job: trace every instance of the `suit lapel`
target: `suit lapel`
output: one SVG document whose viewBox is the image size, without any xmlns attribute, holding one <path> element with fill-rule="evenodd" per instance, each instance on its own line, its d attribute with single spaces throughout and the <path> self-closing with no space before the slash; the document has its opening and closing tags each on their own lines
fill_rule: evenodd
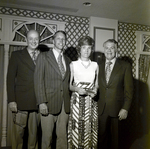
<svg viewBox="0 0 150 149">
<path fill-rule="evenodd" d="M 50 49 L 47 55 L 47 59 L 50 64 L 51 62 L 51 65 L 60 76 L 62 77 L 61 72 L 60 72 L 58 64 L 54 55 L 53 51 Z M 69 71 L 68 65 L 69 67 L 69 62 L 66 56 L 64 54 L 64 58 L 66 66 L 66 72 L 64 78 L 64 80 L 66 76 Z"/>
<path fill-rule="evenodd" d="M 51 49 L 48 51 L 47 58 L 48 61 L 58 74 L 61 76 L 61 72 L 60 71 L 55 57 Z"/>
<path fill-rule="evenodd" d="M 121 68 L 121 66 L 118 61 L 119 60 L 116 60 L 113 70 L 112 70 L 110 78 L 108 84 L 109 85 L 113 80 L 116 75 L 117 72 L 118 74 L 118 72 Z"/>
<path fill-rule="evenodd" d="M 101 63 L 101 72 L 103 72 L 99 75 L 101 75 L 100 78 L 102 79 L 102 83 L 105 87 L 107 84 L 106 83 L 105 70 L 105 62 Z"/>
<path fill-rule="evenodd" d="M 25 63 L 26 63 L 28 67 L 34 71 L 35 67 L 35 65 L 30 56 L 27 50 L 28 49 L 23 49 L 22 52 L 22 59 L 21 60 Z"/>
<path fill-rule="evenodd" d="M 66 66 L 66 72 L 64 78 L 64 80 L 66 76 L 69 72 L 69 62 L 66 56 L 64 55 L 65 62 Z"/>
</svg>

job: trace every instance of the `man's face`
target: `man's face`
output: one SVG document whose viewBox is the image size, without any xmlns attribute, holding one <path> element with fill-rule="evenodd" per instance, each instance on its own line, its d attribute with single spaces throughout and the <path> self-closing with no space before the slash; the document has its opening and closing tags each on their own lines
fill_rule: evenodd
<svg viewBox="0 0 150 149">
<path fill-rule="evenodd" d="M 28 49 L 33 50 L 34 50 L 38 47 L 39 43 L 39 34 L 35 31 L 29 31 L 28 36 L 27 34 L 27 39 Z"/>
<path fill-rule="evenodd" d="M 104 45 L 104 52 L 106 59 L 111 60 L 116 57 L 117 47 L 114 43 L 108 42 Z"/>
<path fill-rule="evenodd" d="M 64 47 L 66 42 L 66 39 L 64 34 L 60 32 L 58 32 L 55 37 L 53 41 L 54 47 L 55 49 L 59 51 L 63 50 Z"/>
</svg>

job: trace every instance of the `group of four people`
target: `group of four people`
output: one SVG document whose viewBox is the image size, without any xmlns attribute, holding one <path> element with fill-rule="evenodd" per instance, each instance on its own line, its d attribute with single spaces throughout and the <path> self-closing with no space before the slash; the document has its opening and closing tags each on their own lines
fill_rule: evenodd
<svg viewBox="0 0 150 149">
<path fill-rule="evenodd" d="M 12 142 L 12 149 L 23 149 L 23 139 L 26 126 L 28 126 L 28 149 L 34 149 L 38 148 L 37 139 L 38 126 L 41 121 L 42 137 L 42 149 L 52 149 L 53 133 L 54 128 L 56 128 L 56 149 L 73 149 L 80 148 L 84 149 L 95 148 L 108 149 L 113 148 L 117 149 L 118 145 L 118 120 L 126 119 L 131 104 L 133 93 L 133 83 L 131 67 L 129 63 L 116 59 L 117 49 L 117 42 L 113 39 L 107 40 L 104 44 L 104 53 L 106 60 L 98 65 L 96 62 L 89 60 L 94 47 L 94 41 L 90 36 L 85 36 L 79 39 L 77 49 L 79 57 L 77 61 L 71 61 L 68 57 L 63 54 L 67 38 L 66 33 L 60 30 L 55 33 L 53 37 L 53 48 L 48 51 L 39 53 L 38 47 L 40 38 L 38 32 L 34 30 L 30 30 L 27 34 L 27 42 L 28 46 L 22 50 L 12 52 L 8 68 L 7 79 L 7 89 L 9 106 L 14 116 L 14 124 Z M 111 133 L 111 137 L 116 139 L 109 139 Z M 38 58 L 35 60 L 38 55 Z"/>
</svg>

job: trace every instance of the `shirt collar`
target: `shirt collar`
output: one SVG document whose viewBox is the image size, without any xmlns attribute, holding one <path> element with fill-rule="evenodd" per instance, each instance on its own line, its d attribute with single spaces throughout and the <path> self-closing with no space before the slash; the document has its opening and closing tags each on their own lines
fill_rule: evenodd
<svg viewBox="0 0 150 149">
<path fill-rule="evenodd" d="M 106 58 L 106 64 L 108 62 L 112 62 L 112 64 L 114 64 L 116 60 L 116 58 L 111 59 L 113 60 L 107 60 Z"/>
<path fill-rule="evenodd" d="M 27 49 L 28 53 L 31 54 L 35 51 L 37 54 L 37 49 L 33 50 Z"/>
<path fill-rule="evenodd" d="M 56 50 L 53 48 L 52 50 L 56 58 L 57 59 L 60 53 Z M 63 56 L 63 52 L 61 52 L 62 57 Z"/>
</svg>

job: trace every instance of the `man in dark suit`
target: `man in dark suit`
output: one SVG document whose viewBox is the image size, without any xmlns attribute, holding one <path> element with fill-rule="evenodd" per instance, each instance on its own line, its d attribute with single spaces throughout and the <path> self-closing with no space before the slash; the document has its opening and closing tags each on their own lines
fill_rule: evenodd
<svg viewBox="0 0 150 149">
<path fill-rule="evenodd" d="M 57 138 L 56 143 L 56 148 L 59 149 L 67 149 L 67 132 L 68 118 L 70 110 L 70 100 L 69 89 L 68 84 L 69 86 L 70 69 L 69 67 L 70 59 L 63 54 L 63 49 L 65 45 L 66 41 L 66 33 L 63 31 L 58 31 L 54 34 L 53 39 L 53 41 L 54 47 L 47 52 L 44 52 L 40 54 L 37 60 L 37 63 L 35 71 L 35 77 L 34 75 L 35 81 L 35 91 L 37 99 L 37 104 L 39 105 L 39 109 L 41 114 L 42 139 L 42 149 L 47 149 L 52 147 L 52 134 L 54 129 L 55 123 L 56 125 L 56 134 Z M 62 60 L 61 65 L 63 65 L 61 68 L 59 67 L 60 63 L 60 57 L 62 57 Z"/>
<path fill-rule="evenodd" d="M 27 124 L 28 127 L 28 149 L 35 149 L 37 142 L 37 137 L 38 115 L 38 108 L 36 102 L 34 87 L 34 72 L 35 66 L 34 59 L 39 53 L 38 49 L 37 48 L 39 44 L 39 36 L 38 32 L 34 30 L 30 30 L 27 34 L 27 47 L 22 50 L 12 52 L 11 57 L 9 63 L 7 77 L 7 87 L 8 101 L 10 109 L 14 114 L 14 124 L 12 140 L 12 149 L 22 149 L 23 147 L 23 143 L 24 131 Z"/>
<path fill-rule="evenodd" d="M 104 49 L 104 53 L 106 60 L 102 62 L 99 66 L 99 98 L 98 103 L 99 125 L 99 143 L 98 145 L 100 149 L 117 149 L 118 147 L 118 119 L 121 120 L 126 119 L 128 114 L 129 109 L 131 104 L 133 93 L 133 79 L 131 66 L 128 62 L 122 61 L 116 58 L 117 52 L 117 44 L 118 44 L 114 39 L 110 39 L 103 43 Z"/>
</svg>

